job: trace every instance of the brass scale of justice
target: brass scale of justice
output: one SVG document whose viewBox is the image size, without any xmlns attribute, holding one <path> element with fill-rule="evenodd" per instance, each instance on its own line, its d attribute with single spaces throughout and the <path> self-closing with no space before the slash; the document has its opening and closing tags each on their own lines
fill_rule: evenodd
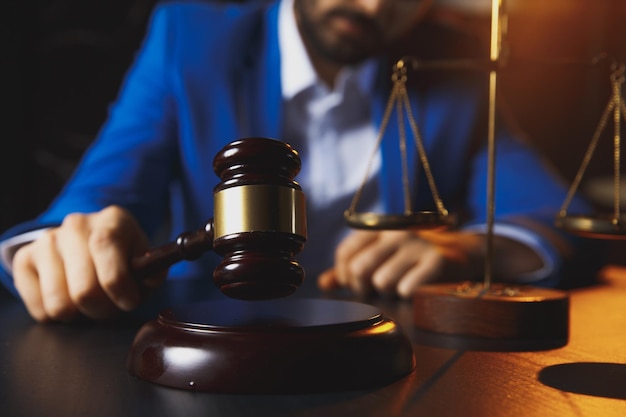
<svg viewBox="0 0 626 417">
<path fill-rule="evenodd" d="M 453 346 L 475 347 L 481 349 L 542 349 L 561 346 L 567 343 L 569 322 L 569 297 L 566 292 L 552 289 L 492 282 L 495 175 L 495 118 L 498 69 L 502 67 L 501 57 L 506 18 L 502 0 L 492 0 L 489 80 L 487 218 L 485 273 L 483 282 L 426 284 L 418 288 L 413 299 L 414 325 L 426 335 L 440 335 L 434 339 L 437 343 Z M 620 176 L 621 118 L 626 119 L 626 108 L 620 91 L 625 79 L 625 65 L 612 61 L 610 78 L 612 93 L 573 182 L 555 219 L 557 227 L 583 237 L 605 239 L 626 239 L 625 217 L 620 213 Z M 361 190 L 357 191 L 345 216 L 351 227 L 374 230 L 449 228 L 457 220 L 445 207 L 439 195 L 412 111 L 405 86 L 409 69 L 417 70 L 424 69 L 482 69 L 479 63 L 463 60 L 421 62 L 413 57 L 405 57 L 396 63 L 392 78 L 394 85 L 381 126 L 377 147 L 379 146 L 394 103 L 398 114 L 400 151 L 403 159 L 402 176 L 405 210 L 404 214 L 357 213 L 356 209 Z M 568 208 L 577 191 L 602 134 L 611 115 L 614 123 L 613 144 L 614 182 L 613 213 L 589 215 L 569 214 Z M 418 154 L 437 210 L 414 212 L 411 205 L 406 158 L 406 141 L 402 112 L 407 114 Z M 602 55 L 593 59 L 592 64 L 596 64 L 607 57 Z"/>
<path fill-rule="evenodd" d="M 356 302 L 324 299 L 266 300 L 291 294 L 301 282 L 304 273 L 292 256 L 300 250 L 305 239 L 303 201 L 299 185 L 291 180 L 300 168 L 297 153 L 284 143 L 265 138 L 232 142 L 214 159 L 214 168 L 223 181 L 214 191 L 216 202 L 215 217 L 201 231 L 182 233 L 175 242 L 151 250 L 144 256 L 133 260 L 133 269 L 140 276 L 183 259 L 194 259 L 210 248 L 226 257 L 214 273 L 214 279 L 223 293 L 233 298 L 168 308 L 144 325 L 136 335 L 127 358 L 127 368 L 132 375 L 155 384 L 185 390 L 235 394 L 287 394 L 372 389 L 392 382 L 414 371 L 415 363 L 411 342 L 397 324 L 376 307 Z M 494 200 L 496 87 L 505 18 L 501 0 L 492 0 L 489 78 L 487 218 L 485 275 L 483 282 L 430 284 L 421 286 L 412 299 L 414 333 L 420 342 L 446 347 L 488 350 L 533 350 L 560 347 L 567 343 L 569 335 L 569 296 L 560 290 L 492 283 Z M 356 207 L 369 172 L 344 214 L 350 227 L 375 230 L 448 228 L 455 223 L 455 216 L 447 211 L 439 195 L 410 106 L 405 85 L 409 68 L 462 69 L 485 69 L 476 63 L 466 61 L 422 62 L 409 58 L 396 62 L 392 80 L 394 85 L 388 102 L 375 151 L 379 147 L 394 105 L 398 115 L 405 209 L 403 214 L 357 213 Z M 620 114 L 626 115 L 626 109 L 620 91 L 624 78 L 624 66 L 614 65 L 612 76 L 613 95 L 604 113 L 576 178 L 557 217 L 557 225 L 573 233 L 589 237 L 618 239 L 626 235 L 619 209 L 619 176 Z M 611 113 L 615 124 L 615 209 L 613 215 L 594 217 L 568 214 L 567 210 Z M 230 219 L 232 209 L 252 203 L 255 210 L 276 211 L 297 227 L 287 233 L 257 232 L 266 225 L 255 225 L 250 233 L 234 233 L 236 240 L 218 230 Z M 411 206 L 406 158 L 406 138 L 402 113 L 407 113 L 421 163 L 435 203 L 436 211 L 413 212 Z M 253 179 L 254 186 L 231 187 L 237 176 Z M 251 261 L 245 261 L 229 245 L 252 252 Z M 240 201 L 240 189 L 255 195 L 248 203 Z M 258 171 L 252 174 L 236 170 L 248 166 Z M 270 178 L 271 185 L 259 184 L 259 178 Z M 265 254 L 266 247 L 279 250 Z"/>
</svg>

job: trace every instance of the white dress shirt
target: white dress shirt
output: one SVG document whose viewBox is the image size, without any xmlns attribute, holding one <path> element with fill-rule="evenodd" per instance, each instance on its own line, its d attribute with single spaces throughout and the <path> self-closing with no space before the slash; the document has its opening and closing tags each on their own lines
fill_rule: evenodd
<svg viewBox="0 0 626 417">
<path fill-rule="evenodd" d="M 293 9 L 293 0 L 284 0 L 280 6 L 279 15 L 279 45 L 281 53 L 281 84 L 285 112 L 282 138 L 300 152 L 303 168 L 297 179 L 305 192 L 309 212 L 315 212 L 315 216 L 308 216 L 309 224 L 308 239 L 304 249 L 298 257 L 304 266 L 309 280 L 315 279 L 318 273 L 333 264 L 333 249 L 349 231 L 343 215 L 356 191 L 360 186 L 367 172 L 370 159 L 374 156 L 369 172 L 370 178 L 360 200 L 359 208 L 368 211 L 381 211 L 381 206 L 375 177 L 380 168 L 381 162 L 380 152 L 376 149 L 377 133 L 370 110 L 371 96 L 376 67 L 372 60 L 355 67 L 343 68 L 331 89 L 317 75 L 306 51 L 296 25 Z"/>
</svg>

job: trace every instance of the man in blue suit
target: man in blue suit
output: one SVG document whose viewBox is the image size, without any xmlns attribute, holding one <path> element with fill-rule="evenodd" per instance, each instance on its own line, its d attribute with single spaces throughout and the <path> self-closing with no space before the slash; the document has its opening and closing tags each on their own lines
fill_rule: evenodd
<svg viewBox="0 0 626 417">
<path fill-rule="evenodd" d="M 420 24 L 432 0 L 286 0 L 274 3 L 229 5 L 190 1 L 170 2 L 157 5 L 146 37 L 105 124 L 66 188 L 39 218 L 5 232 L 1 245 L 4 284 L 20 296 L 35 320 L 107 319 L 141 304 L 141 292 L 129 268 L 130 257 L 143 253 L 166 222 L 174 234 L 201 227 L 214 210 L 211 192 L 218 179 L 212 171 L 211 159 L 226 143 L 246 136 L 280 137 L 302 153 L 303 169 L 298 179 L 307 195 L 309 234 L 301 259 L 309 277 L 305 286 L 317 282 L 324 289 L 340 286 L 361 293 L 375 291 L 409 297 L 422 282 L 473 279 L 483 276 L 485 252 L 486 175 L 485 124 L 485 74 L 420 74 L 410 86 L 411 101 L 440 194 L 450 210 L 461 214 L 462 221 L 455 231 L 420 233 L 409 231 L 350 232 L 342 215 L 364 177 L 371 152 L 376 149 L 377 135 L 390 89 L 390 68 L 398 53 L 418 53 L 422 59 L 436 58 L 449 40 L 448 32 Z M 500 124 L 498 135 L 494 274 L 499 279 L 555 286 L 579 249 L 573 240 L 552 228 L 553 218 L 565 196 L 564 187 L 529 146 Z M 377 150 L 363 191 L 362 208 L 368 211 L 403 212 L 399 157 L 394 140 L 388 140 Z M 171 279 L 205 275 L 215 260 L 211 253 L 198 262 L 181 262 L 168 271 Z M 426 186 L 413 196 L 417 208 L 433 203 Z M 153 277 L 148 285 L 157 286 L 166 277 L 164 272 Z M 385 136 L 398 137 L 398 128 L 390 124 Z M 585 210 L 577 200 L 572 209 Z"/>
</svg>

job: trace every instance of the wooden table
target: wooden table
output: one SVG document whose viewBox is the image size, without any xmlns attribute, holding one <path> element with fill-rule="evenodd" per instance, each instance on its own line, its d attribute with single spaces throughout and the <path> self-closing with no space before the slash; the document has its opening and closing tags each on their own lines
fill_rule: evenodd
<svg viewBox="0 0 626 417">
<path fill-rule="evenodd" d="M 384 303 L 383 310 L 401 324 L 413 342 L 417 366 L 409 376 L 390 385 L 374 390 L 323 394 L 250 396 L 210 394 L 176 390 L 154 385 L 130 376 L 125 367 L 126 355 L 135 334 L 145 317 L 112 324 L 40 325 L 33 322 L 19 303 L 5 294 L 0 295 L 0 414 L 4 416 L 152 416 L 346 416 L 524 416 L 541 417 L 592 416 L 597 417 L 626 416 L 626 268 L 610 267 L 603 270 L 601 284 L 571 292 L 571 330 L 569 343 L 561 348 L 542 351 L 481 351 L 425 345 L 411 325 L 411 304 L 404 302 Z"/>
</svg>

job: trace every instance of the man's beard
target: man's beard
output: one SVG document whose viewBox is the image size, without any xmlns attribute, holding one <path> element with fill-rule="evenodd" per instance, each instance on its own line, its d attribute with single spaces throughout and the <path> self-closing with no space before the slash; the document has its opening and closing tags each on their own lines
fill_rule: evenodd
<svg viewBox="0 0 626 417">
<path fill-rule="evenodd" d="M 294 7 L 299 20 L 299 27 L 303 38 L 308 46 L 313 49 L 316 54 L 322 58 L 339 65 L 354 65 L 381 52 L 384 48 L 383 36 L 376 22 L 363 15 L 346 8 L 337 8 L 324 17 L 320 25 L 312 21 L 304 5 L 305 1 L 296 1 Z M 323 36 L 323 32 L 326 22 L 337 16 L 350 20 L 364 29 L 365 36 L 358 38 L 341 38 L 332 43 Z"/>
</svg>

